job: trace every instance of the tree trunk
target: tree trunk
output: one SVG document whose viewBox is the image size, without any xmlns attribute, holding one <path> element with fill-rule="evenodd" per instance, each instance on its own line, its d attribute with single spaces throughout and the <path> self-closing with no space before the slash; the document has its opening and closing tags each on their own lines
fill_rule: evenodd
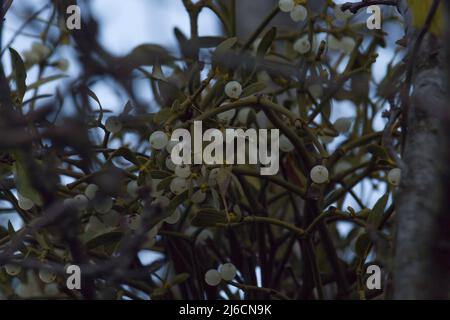
<svg viewBox="0 0 450 320">
<path fill-rule="evenodd" d="M 393 295 L 394 299 L 442 299 L 449 298 L 450 280 L 450 214 L 448 210 L 448 189 L 449 165 L 448 154 L 449 142 L 448 121 L 449 117 L 448 94 L 448 83 L 444 60 L 444 51 L 442 42 L 430 35 L 426 35 L 414 62 L 413 91 L 410 101 L 407 122 L 407 130 L 403 160 L 402 180 L 396 200 L 397 214 L 395 249 L 394 290 Z M 410 30 L 407 34 L 410 49 L 414 44 L 417 33 Z M 404 0 L 400 9 L 405 16 L 410 13 Z"/>
</svg>

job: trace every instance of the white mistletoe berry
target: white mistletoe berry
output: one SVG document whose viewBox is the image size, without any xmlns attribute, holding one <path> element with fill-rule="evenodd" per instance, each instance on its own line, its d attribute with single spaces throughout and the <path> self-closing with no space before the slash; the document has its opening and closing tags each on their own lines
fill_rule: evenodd
<svg viewBox="0 0 450 320">
<path fill-rule="evenodd" d="M 48 284 L 54 282 L 56 279 L 56 274 L 54 271 L 47 269 L 40 269 L 38 275 L 40 280 L 45 283 Z"/>
<path fill-rule="evenodd" d="M 295 6 L 295 4 L 294 0 L 279 0 L 279 1 L 278 5 L 280 10 L 283 12 L 289 12 L 293 10 Z"/>
<path fill-rule="evenodd" d="M 98 218 L 97 216 L 93 215 L 89 218 L 89 220 L 85 227 L 85 231 L 88 232 L 97 233 L 102 231 L 103 230 L 107 227 L 105 223 Z"/>
<path fill-rule="evenodd" d="M 159 229 L 156 225 L 155 227 L 154 227 L 148 231 L 148 238 L 153 239 L 151 238 L 155 238 L 158 235 Z"/>
<path fill-rule="evenodd" d="M 107 213 L 102 215 L 102 219 L 105 226 L 112 227 L 118 226 L 117 225 L 118 223 L 120 218 L 119 215 L 119 213 L 115 210 L 111 210 Z"/>
<path fill-rule="evenodd" d="M 180 142 L 178 141 L 169 140 L 165 148 L 168 153 L 170 154 L 175 146 Z"/>
<path fill-rule="evenodd" d="M 40 62 L 40 56 L 35 52 L 31 50 L 29 51 L 24 51 L 22 54 L 24 62 L 30 66 L 34 65 Z"/>
<path fill-rule="evenodd" d="M 355 40 L 351 37 L 346 36 L 341 39 L 341 49 L 344 53 L 349 54 L 351 54 L 353 51 L 356 45 L 356 44 Z"/>
<path fill-rule="evenodd" d="M 47 46 L 43 44 L 38 42 L 34 42 L 32 45 L 32 52 L 38 56 L 39 57 L 39 61 L 45 60 L 51 53 L 51 49 Z"/>
<path fill-rule="evenodd" d="M 11 276 L 17 276 L 21 271 L 21 267 L 19 265 L 13 264 L 7 264 L 4 266 L 7 274 Z"/>
<path fill-rule="evenodd" d="M 152 206 L 158 206 L 163 209 L 169 206 L 170 202 L 170 199 L 168 197 L 164 196 L 159 196 L 155 198 L 152 203 Z"/>
<path fill-rule="evenodd" d="M 209 269 L 205 274 L 205 282 L 210 286 L 216 286 L 222 281 L 220 273 L 216 270 L 214 269 Z"/>
<path fill-rule="evenodd" d="M 72 198 L 66 198 L 68 199 L 64 199 L 63 204 L 64 206 L 69 207 L 75 207 L 76 209 L 76 204 L 74 199 Z"/>
<path fill-rule="evenodd" d="M 34 204 L 34 202 L 30 199 L 21 195 L 22 194 L 18 194 L 18 203 L 19 207 L 23 210 L 29 210 L 33 208 Z"/>
<path fill-rule="evenodd" d="M 94 204 L 94 208 L 97 212 L 101 213 L 105 213 L 109 212 L 112 208 L 113 204 L 113 200 L 109 197 L 105 197 L 101 199 L 97 199 Z"/>
<path fill-rule="evenodd" d="M 334 170 L 335 174 L 340 174 L 352 168 L 352 166 L 349 162 L 345 161 L 340 161 L 335 165 Z"/>
<path fill-rule="evenodd" d="M 168 224 L 175 224 L 180 220 L 181 216 L 181 214 L 179 210 L 177 209 L 168 217 L 164 219 L 164 223 L 165 222 Z"/>
<path fill-rule="evenodd" d="M 325 166 L 321 165 L 317 165 L 311 169 L 310 175 L 311 179 L 314 183 L 321 184 L 322 184 L 328 181 L 329 175 L 328 169 Z"/>
<path fill-rule="evenodd" d="M 304 35 L 304 36 L 295 41 L 294 45 L 293 46 L 294 50 L 301 54 L 305 54 L 309 52 L 311 49 L 311 44 L 308 35 Z"/>
<path fill-rule="evenodd" d="M 257 74 L 257 80 L 260 82 L 264 82 L 262 83 L 268 84 L 271 80 L 271 78 L 268 72 L 263 70 L 264 71 L 259 71 Z"/>
<path fill-rule="evenodd" d="M 316 99 L 320 99 L 323 95 L 323 88 L 321 84 L 319 83 L 315 83 L 317 84 L 313 84 L 308 87 L 308 90 L 312 96 Z"/>
<path fill-rule="evenodd" d="M 225 93 L 229 98 L 233 99 L 237 99 L 241 96 L 242 92 L 242 88 L 241 84 L 237 81 L 229 81 L 225 86 L 225 90 L 224 88 Z"/>
<path fill-rule="evenodd" d="M 294 150 L 294 146 L 291 142 L 285 135 L 281 135 L 279 139 L 279 144 L 280 150 L 282 150 L 284 152 L 290 152 Z"/>
<path fill-rule="evenodd" d="M 70 63 L 69 64 L 69 60 L 68 60 L 64 58 L 59 60 L 56 63 L 56 67 L 62 71 L 67 71 L 69 67 Z"/>
<path fill-rule="evenodd" d="M 77 208 L 77 209 L 81 210 L 85 210 L 88 206 L 88 199 L 85 195 L 79 194 L 81 195 L 78 195 L 73 198 L 74 202 L 73 202 Z"/>
<path fill-rule="evenodd" d="M 160 150 L 164 148 L 165 148 L 169 141 L 167 134 L 161 131 L 156 131 L 152 133 L 149 139 L 150 144 L 153 149 Z"/>
<path fill-rule="evenodd" d="M 138 191 L 139 187 L 137 181 L 135 180 L 131 180 L 127 185 L 127 193 L 132 197 L 137 197 L 138 195 Z"/>
<path fill-rule="evenodd" d="M 394 168 L 390 170 L 388 174 L 388 179 L 389 183 L 395 186 L 399 185 L 400 184 L 401 176 L 401 169 L 399 168 Z"/>
<path fill-rule="evenodd" d="M 114 134 L 120 132 L 122 129 L 122 123 L 119 118 L 115 116 L 112 116 L 108 118 L 105 123 L 105 127 L 109 132 Z"/>
<path fill-rule="evenodd" d="M 333 125 L 336 130 L 340 133 L 345 133 L 349 131 L 351 127 L 352 123 L 352 118 L 344 117 L 340 118 L 338 118 L 334 123 Z"/>
<path fill-rule="evenodd" d="M 136 214 L 137 215 L 132 215 L 128 217 L 127 222 L 128 226 L 130 229 L 135 231 L 138 230 L 141 225 L 141 216 Z"/>
<path fill-rule="evenodd" d="M 341 48 L 341 44 L 340 40 L 335 37 L 334 35 L 330 34 L 328 37 L 328 42 L 327 40 L 328 47 L 329 49 L 334 50 L 340 50 Z"/>
<path fill-rule="evenodd" d="M 236 275 L 237 271 L 236 267 L 231 263 L 226 263 L 220 266 L 219 272 L 221 276 L 222 279 L 226 281 L 230 281 L 234 279 Z"/>
<path fill-rule="evenodd" d="M 242 124 L 246 124 L 247 123 L 248 117 L 252 109 L 247 107 L 240 110 L 239 111 L 237 117 L 237 121 Z"/>
<path fill-rule="evenodd" d="M 169 169 L 171 171 L 175 171 L 176 167 L 176 166 L 173 162 L 171 158 L 171 156 L 168 156 L 165 161 L 165 164 L 168 170 Z"/>
<path fill-rule="evenodd" d="M 350 10 L 348 10 L 342 11 L 341 6 L 337 5 L 334 7 L 334 11 L 335 17 L 339 20 L 344 21 L 349 19 L 353 15 Z"/>
<path fill-rule="evenodd" d="M 329 144 L 333 142 L 334 138 L 335 137 L 324 135 L 322 136 L 320 136 L 321 141 L 325 144 Z"/>
<path fill-rule="evenodd" d="M 227 123 L 232 120 L 236 113 L 236 109 L 231 109 L 224 112 L 219 113 L 217 116 L 217 117 L 220 122 Z"/>
<path fill-rule="evenodd" d="M 171 181 L 170 185 L 170 189 L 173 193 L 177 195 L 183 193 L 188 187 L 188 183 L 186 179 L 180 177 L 176 177 Z"/>
<path fill-rule="evenodd" d="M 84 193 L 88 199 L 93 200 L 95 197 L 98 190 L 99 189 L 97 185 L 93 184 L 89 184 L 86 188 Z"/>
<path fill-rule="evenodd" d="M 291 19 L 295 22 L 298 22 L 306 20 L 308 13 L 307 9 L 303 6 L 301 5 L 297 5 L 290 11 L 290 15 Z"/>
<path fill-rule="evenodd" d="M 205 201 L 206 199 L 206 193 L 201 190 L 196 190 L 198 191 L 194 192 L 191 198 L 191 201 L 196 204 L 199 204 Z"/>
<path fill-rule="evenodd" d="M 184 178 L 184 179 L 188 178 L 191 174 L 190 166 L 188 165 L 180 165 L 175 167 L 175 174 L 177 177 Z"/>
</svg>

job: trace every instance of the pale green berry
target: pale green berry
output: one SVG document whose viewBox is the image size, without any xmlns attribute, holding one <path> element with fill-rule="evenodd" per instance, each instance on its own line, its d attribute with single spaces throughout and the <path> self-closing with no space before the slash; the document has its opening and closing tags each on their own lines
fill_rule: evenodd
<svg viewBox="0 0 450 320">
<path fill-rule="evenodd" d="M 173 162 L 171 158 L 171 156 L 168 156 L 165 161 L 165 164 L 168 170 L 169 169 L 171 171 L 175 171 L 176 167 L 176 166 Z"/>
<path fill-rule="evenodd" d="M 102 219 L 104 224 L 110 227 L 114 227 L 118 224 L 119 220 L 119 214 L 116 210 L 112 210 L 107 213 L 102 215 Z"/>
<path fill-rule="evenodd" d="M 196 243 L 197 243 L 201 244 L 206 242 L 208 239 L 212 239 L 213 238 L 213 234 L 210 230 L 206 229 L 203 229 L 198 235 L 196 239 Z"/>
<path fill-rule="evenodd" d="M 293 46 L 294 50 L 301 54 L 305 54 L 309 52 L 311 49 L 311 44 L 308 35 L 304 35 L 304 36 L 295 41 L 294 45 Z"/>
<path fill-rule="evenodd" d="M 106 130 L 114 134 L 120 132 L 122 129 L 122 124 L 121 120 L 117 117 L 115 116 L 111 116 L 106 120 L 105 125 Z"/>
<path fill-rule="evenodd" d="M 192 202 L 196 204 L 199 204 L 205 201 L 206 199 L 206 193 L 201 190 L 197 190 L 192 196 L 191 199 Z"/>
<path fill-rule="evenodd" d="M 294 150 L 294 146 L 289 139 L 285 135 L 281 135 L 279 139 L 279 146 L 281 151 L 286 152 L 290 152 Z"/>
<path fill-rule="evenodd" d="M 214 168 L 209 172 L 208 179 L 208 185 L 211 186 L 215 186 L 217 184 L 217 180 L 219 172 L 220 172 L 220 168 Z"/>
<path fill-rule="evenodd" d="M 46 268 L 47 269 L 40 269 L 38 275 L 40 280 L 45 283 L 48 284 L 54 282 L 56 279 L 56 273 L 53 271 Z"/>
<path fill-rule="evenodd" d="M 176 178 L 172 179 L 170 186 L 170 190 L 175 194 L 177 195 L 183 193 L 188 187 L 188 183 L 186 179 L 179 177 L 174 177 Z"/>
<path fill-rule="evenodd" d="M 11 276 L 17 276 L 21 271 L 21 267 L 19 265 L 15 264 L 7 264 L 4 266 L 7 274 Z"/>
<path fill-rule="evenodd" d="M 282 12 L 289 12 L 293 10 L 295 6 L 295 4 L 294 0 L 279 0 L 278 4 L 279 8 Z"/>
<path fill-rule="evenodd" d="M 236 113 L 236 109 L 231 109 L 224 112 L 222 112 L 217 115 L 217 119 L 221 122 L 223 123 L 227 123 L 232 120 Z"/>
<path fill-rule="evenodd" d="M 19 207 L 23 210 L 29 210 L 33 208 L 34 204 L 34 202 L 30 199 L 19 194 L 18 195 L 18 203 Z"/>
<path fill-rule="evenodd" d="M 352 118 L 347 118 L 341 117 L 343 118 L 338 118 L 334 123 L 333 125 L 336 130 L 340 133 L 345 133 L 349 131 L 351 127 L 352 123 Z"/>
<path fill-rule="evenodd" d="M 241 84 L 237 81 L 229 81 L 225 86 L 225 93 L 229 98 L 233 99 L 237 99 L 241 96 L 242 92 L 242 88 Z"/>
<path fill-rule="evenodd" d="M 205 274 L 205 282 L 210 286 L 216 286 L 222 281 L 220 273 L 216 270 L 214 269 L 209 269 Z"/>
<path fill-rule="evenodd" d="M 132 197 L 137 197 L 138 195 L 138 191 L 139 187 L 137 181 L 135 180 L 131 180 L 127 185 L 127 193 Z"/>
<path fill-rule="evenodd" d="M 170 154 L 175 146 L 179 143 L 179 141 L 169 140 L 165 148 L 168 153 Z"/>
<path fill-rule="evenodd" d="M 340 20 L 344 21 L 349 19 L 353 15 L 350 10 L 342 11 L 341 6 L 337 5 L 334 8 L 335 17 L 339 20 Z"/>
<path fill-rule="evenodd" d="M 291 19 L 295 22 L 298 22 L 306 20 L 308 13 L 307 9 L 303 6 L 301 5 L 297 5 L 290 11 L 290 15 Z"/>
<path fill-rule="evenodd" d="M 85 210 L 88 206 L 88 199 L 85 195 L 79 194 L 81 195 L 78 195 L 73 198 L 75 206 L 80 210 Z"/>
<path fill-rule="evenodd" d="M 230 281 L 234 279 L 237 273 L 237 270 L 235 266 L 231 263 L 226 263 L 222 265 L 221 265 L 219 269 L 219 273 L 220 273 L 222 279 L 226 281 Z"/>
<path fill-rule="evenodd" d="M 333 142 L 334 138 L 335 137 L 329 136 L 323 135 L 325 136 L 320 136 L 321 141 L 325 144 L 329 144 Z"/>
<path fill-rule="evenodd" d="M 349 162 L 345 161 L 341 161 L 337 163 L 334 168 L 334 172 L 337 174 L 340 174 L 352 168 L 352 166 Z"/>
<path fill-rule="evenodd" d="M 149 230 L 148 235 L 149 238 L 154 238 L 158 235 L 159 229 L 156 225 L 154 228 L 153 226 L 153 228 Z"/>
<path fill-rule="evenodd" d="M 164 196 L 158 196 L 152 203 L 153 206 L 158 206 L 164 209 L 170 205 L 170 199 L 168 197 Z"/>
<path fill-rule="evenodd" d="M 109 197 L 104 197 L 100 199 L 96 199 L 94 203 L 94 208 L 97 212 L 102 213 L 106 213 L 110 211 L 112 209 L 113 205 L 113 200 Z"/>
<path fill-rule="evenodd" d="M 152 133 L 149 139 L 150 144 L 153 149 L 157 150 L 161 150 L 165 148 L 169 141 L 167 134 L 161 131 L 156 131 Z"/>
<path fill-rule="evenodd" d="M 353 51 L 356 45 L 356 41 L 351 37 L 346 36 L 341 39 L 341 49 L 344 53 L 349 54 L 351 54 Z"/>
<path fill-rule="evenodd" d="M 24 51 L 22 54 L 23 58 L 28 65 L 31 66 L 36 64 L 40 62 L 40 57 L 36 52 L 32 51 Z"/>
<path fill-rule="evenodd" d="M 180 220 L 181 216 L 180 212 L 179 210 L 175 210 L 170 216 L 164 219 L 164 223 L 165 222 L 169 224 L 175 224 Z"/>
<path fill-rule="evenodd" d="M 395 186 L 399 185 L 401 180 L 401 169 L 399 168 L 394 168 L 390 170 L 387 177 L 390 184 L 394 185 Z"/>
<path fill-rule="evenodd" d="M 178 177 L 187 179 L 191 174 L 190 166 L 188 165 L 180 165 L 175 167 L 175 175 Z"/>
<path fill-rule="evenodd" d="M 328 48 L 332 50 L 340 50 L 341 48 L 341 43 L 339 39 L 337 39 L 334 35 L 330 34 L 329 36 L 328 34 Z"/>
<path fill-rule="evenodd" d="M 328 181 L 329 175 L 328 169 L 325 166 L 321 165 L 317 165 L 311 169 L 310 175 L 311 179 L 314 183 L 321 184 L 322 184 Z"/>
<path fill-rule="evenodd" d="M 158 190 L 158 187 L 159 183 L 163 180 L 159 179 L 152 179 L 151 182 L 151 193 L 152 197 L 157 197 L 162 195 L 164 191 L 165 190 Z"/>
<path fill-rule="evenodd" d="M 93 200 L 95 197 L 98 190 L 99 189 L 97 185 L 93 184 L 89 184 L 86 188 L 85 190 L 85 194 L 88 199 Z"/>
<path fill-rule="evenodd" d="M 320 99 L 323 95 L 323 88 L 321 84 L 317 83 L 315 84 L 313 84 L 308 87 L 308 90 L 312 96 L 316 99 Z"/>
<path fill-rule="evenodd" d="M 133 216 L 129 216 L 127 222 L 128 222 L 128 226 L 130 229 L 135 231 L 139 229 L 140 228 L 142 219 L 140 215 L 131 215 Z"/>
<path fill-rule="evenodd" d="M 247 107 L 240 110 L 239 111 L 237 117 L 237 121 L 242 124 L 243 124 L 247 123 L 248 118 L 251 111 L 251 110 L 252 109 Z"/>
<path fill-rule="evenodd" d="M 259 82 L 263 82 L 263 83 L 267 84 L 271 81 L 271 77 L 270 76 L 267 72 L 263 70 L 264 71 L 259 71 L 257 74 L 257 79 Z M 242 110 L 243 109 L 239 110 L 242 111 Z M 248 109 L 250 110 L 249 107 Z M 239 118 L 239 113 L 238 116 Z"/>
<path fill-rule="evenodd" d="M 85 231 L 88 232 L 92 232 L 96 233 L 100 232 L 106 228 L 106 226 L 104 222 L 100 220 L 97 216 L 91 216 L 85 228 Z"/>
<path fill-rule="evenodd" d="M 63 204 L 64 206 L 71 207 L 75 207 L 76 209 L 76 201 L 72 198 L 66 198 L 68 199 L 64 199 Z"/>
<path fill-rule="evenodd" d="M 32 51 L 39 57 L 39 61 L 45 60 L 51 53 L 51 49 L 45 45 L 41 43 L 38 42 L 34 42 L 32 45 Z"/>
<path fill-rule="evenodd" d="M 70 63 L 68 62 L 70 61 L 64 58 L 59 60 L 58 60 L 56 64 L 56 67 L 62 71 L 67 71 L 69 67 Z"/>
</svg>

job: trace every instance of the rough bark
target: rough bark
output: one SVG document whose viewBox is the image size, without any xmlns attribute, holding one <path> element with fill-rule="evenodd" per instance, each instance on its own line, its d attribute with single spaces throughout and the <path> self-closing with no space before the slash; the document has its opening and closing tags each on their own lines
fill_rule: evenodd
<svg viewBox="0 0 450 320">
<path fill-rule="evenodd" d="M 448 154 L 449 141 L 448 132 L 448 83 L 444 60 L 444 50 L 441 45 L 442 42 L 429 35 L 426 36 L 414 62 L 413 92 L 410 99 L 407 123 L 407 132 L 403 160 L 402 180 L 396 201 L 397 207 L 397 227 L 395 245 L 394 291 L 392 296 L 396 299 L 443 299 L 449 297 L 450 281 L 450 216 L 448 210 L 448 192 L 446 188 L 449 171 Z M 411 31 L 408 35 L 411 48 L 417 34 Z M 408 16 L 408 8 L 403 1 L 402 13 Z"/>
</svg>

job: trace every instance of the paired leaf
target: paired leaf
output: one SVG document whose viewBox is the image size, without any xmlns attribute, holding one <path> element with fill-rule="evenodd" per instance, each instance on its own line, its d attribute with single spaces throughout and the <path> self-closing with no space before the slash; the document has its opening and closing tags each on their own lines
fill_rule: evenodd
<svg viewBox="0 0 450 320">
<path fill-rule="evenodd" d="M 34 161 L 30 159 L 24 161 L 22 154 L 16 151 L 15 157 L 16 161 L 14 162 L 15 180 L 16 186 L 18 193 L 27 198 L 31 200 L 38 205 L 42 205 L 42 200 L 40 195 L 38 191 L 34 189 L 32 185 L 30 176 L 25 165 L 25 161 Z"/>
<path fill-rule="evenodd" d="M 11 57 L 11 61 L 13 69 L 15 82 L 16 82 L 17 90 L 18 95 L 20 99 L 20 102 L 22 102 L 24 96 L 26 91 L 26 80 L 27 76 L 26 69 L 25 65 L 19 53 L 15 50 L 11 48 L 9 48 L 10 53 Z"/>
<path fill-rule="evenodd" d="M 117 243 L 122 239 L 123 233 L 122 231 L 109 231 L 95 236 L 91 239 L 86 242 L 86 247 L 88 250 L 96 248 L 102 245 L 108 245 Z"/>
<path fill-rule="evenodd" d="M 277 31 L 276 27 L 272 27 L 264 36 L 258 46 L 257 51 L 257 57 L 262 58 L 267 52 L 270 48 L 276 36 Z"/>
<path fill-rule="evenodd" d="M 267 86 L 265 82 L 255 82 L 244 88 L 241 96 L 244 97 L 246 97 L 259 92 L 263 91 L 266 87 Z"/>
<path fill-rule="evenodd" d="M 381 197 L 380 197 L 369 214 L 367 221 L 367 223 L 372 225 L 377 228 L 378 228 L 382 220 L 389 196 L 389 194 L 385 194 Z"/>
<path fill-rule="evenodd" d="M 223 212 L 213 208 L 204 208 L 199 210 L 199 211 L 195 213 L 191 221 L 192 226 L 203 227 L 210 227 L 215 225 L 218 223 L 227 223 L 228 221 L 226 216 Z"/>
</svg>

